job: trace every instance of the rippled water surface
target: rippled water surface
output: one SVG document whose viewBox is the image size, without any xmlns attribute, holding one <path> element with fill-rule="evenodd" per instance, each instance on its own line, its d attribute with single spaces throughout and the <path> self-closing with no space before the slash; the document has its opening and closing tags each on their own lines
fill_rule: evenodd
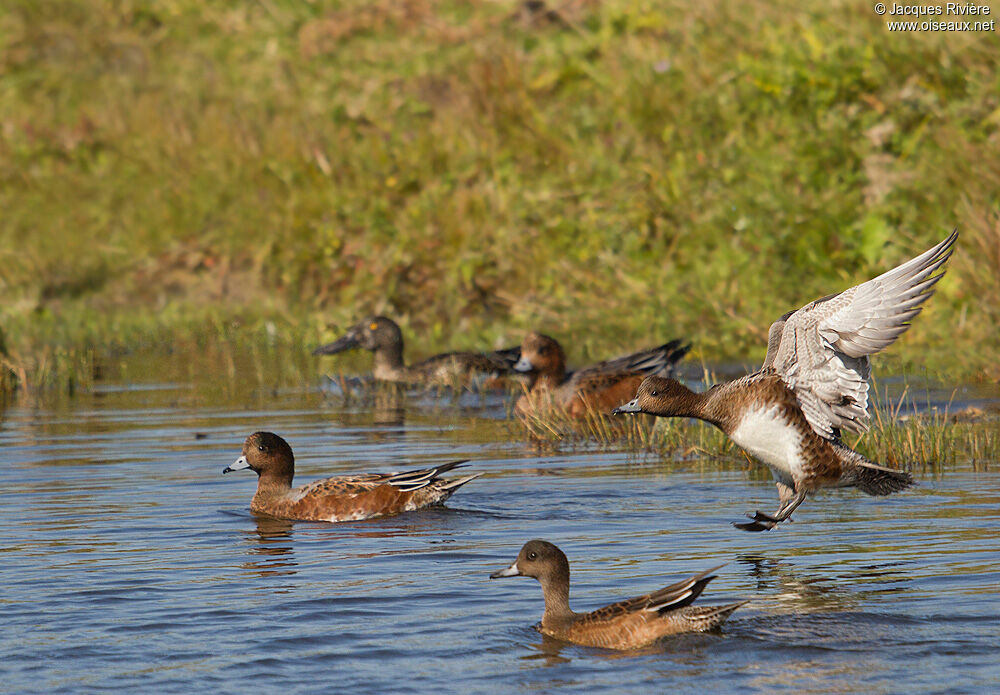
<svg viewBox="0 0 1000 695">
<path fill-rule="evenodd" d="M 738 532 L 730 524 L 750 508 L 774 509 L 773 485 L 738 461 L 662 461 L 657 457 L 614 452 L 548 453 L 533 449 L 504 417 L 503 402 L 470 401 L 445 407 L 425 397 L 391 405 L 343 401 L 317 390 L 270 393 L 252 398 L 203 398 L 182 384 L 108 388 L 45 406 L 19 400 L 0 413 L 0 556 L 3 639 L 0 649 L 0 690 L 11 692 L 475 692 L 954 692 L 983 693 L 1000 688 L 1000 475 L 996 465 L 959 464 L 920 474 L 917 489 L 877 500 L 853 491 L 826 492 L 802 505 L 792 524 L 762 535 Z M 489 581 L 490 572 L 510 564 L 524 540 L 543 537 L 563 547 L 573 566 L 572 602 L 578 611 L 649 591 L 716 564 L 726 563 L 699 602 L 704 604 L 752 598 L 719 632 L 670 638 L 652 648 L 624 654 L 561 644 L 534 631 L 543 606 L 537 582 L 523 578 Z M 337 473 L 406 469 L 433 461 L 467 458 L 486 475 L 461 489 L 444 508 L 358 523 L 285 522 L 254 517 L 247 511 L 257 478 L 247 470 L 222 477 L 248 433 L 262 428 L 282 434 L 296 451 L 298 483 Z"/>
</svg>

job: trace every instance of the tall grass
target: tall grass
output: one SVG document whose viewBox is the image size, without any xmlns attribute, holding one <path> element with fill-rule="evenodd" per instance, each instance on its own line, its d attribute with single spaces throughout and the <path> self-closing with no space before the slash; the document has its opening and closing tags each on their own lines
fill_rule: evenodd
<svg viewBox="0 0 1000 695">
<path fill-rule="evenodd" d="M 846 435 L 845 442 L 877 463 L 896 468 L 936 470 L 943 466 L 958 462 L 971 464 L 976 470 L 1000 462 L 1000 412 L 984 413 L 955 410 L 948 403 L 941 409 L 929 407 L 929 394 L 918 400 L 907 387 L 892 400 L 884 390 L 872 389 L 870 430 L 861 435 Z M 663 458 L 684 459 L 692 456 L 754 461 L 719 430 L 708 424 L 692 419 L 633 416 L 614 417 L 591 409 L 581 418 L 571 418 L 562 410 L 552 409 L 518 418 L 519 427 L 524 434 L 542 448 L 623 450 L 655 453 Z"/>
<path fill-rule="evenodd" d="M 187 334 L 237 320 L 258 337 L 274 318 L 290 342 L 309 345 L 368 312 L 384 312 L 401 321 L 414 356 L 445 348 L 491 347 L 516 342 L 531 327 L 568 337 L 571 356 L 582 361 L 675 336 L 687 336 L 701 359 L 761 359 L 768 323 L 786 310 L 879 273 L 959 227 L 963 235 L 946 279 L 913 329 L 892 351 L 898 369 L 917 364 L 951 374 L 999 379 L 1000 127 L 1000 41 L 995 34 L 889 34 L 868 3 L 570 1 L 547 6 L 438 0 L 209 3 L 181 0 L 135 3 L 100 0 L 11 0 L 0 11 L 0 319 L 14 369 L 34 384 L 53 379 L 51 370 L 88 371 L 90 349 L 106 355 L 116 343 L 139 344 L 170 329 Z"/>
</svg>

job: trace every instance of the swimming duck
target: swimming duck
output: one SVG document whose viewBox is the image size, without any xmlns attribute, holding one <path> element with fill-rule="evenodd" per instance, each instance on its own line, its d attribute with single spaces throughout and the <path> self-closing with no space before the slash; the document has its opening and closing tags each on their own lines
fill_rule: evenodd
<svg viewBox="0 0 1000 695">
<path fill-rule="evenodd" d="M 467 461 L 455 461 L 427 468 L 393 474 L 378 473 L 330 477 L 292 489 L 294 458 L 291 448 L 283 438 L 270 432 L 255 432 L 245 439 L 240 458 L 223 470 L 224 474 L 235 470 L 250 469 L 259 475 L 257 489 L 250 506 L 252 512 L 282 519 L 325 521 L 353 521 L 405 512 L 443 503 L 461 486 L 482 474 L 476 474 L 450 480 L 441 479 L 439 475 L 458 467 Z"/>
<path fill-rule="evenodd" d="M 643 378 L 650 375 L 671 373 L 674 365 L 690 350 L 690 345 L 682 345 L 680 340 L 673 340 L 661 346 L 599 363 L 571 372 L 567 372 L 564 350 L 555 339 L 537 332 L 529 332 L 519 348 L 520 356 L 512 369 L 528 376 L 528 392 L 517 401 L 515 409 L 519 415 L 533 414 L 554 407 L 561 408 L 572 417 L 581 417 L 589 411 L 603 412 L 632 398 Z"/>
<path fill-rule="evenodd" d="M 403 360 L 403 350 L 404 344 L 401 330 L 395 322 L 383 316 L 374 316 L 365 319 L 349 329 L 343 336 L 333 342 L 315 349 L 312 355 L 330 355 L 357 348 L 361 348 L 374 352 L 373 378 L 382 381 L 410 384 L 439 385 L 450 385 L 466 384 L 478 377 L 495 378 L 501 375 L 510 373 L 519 356 L 519 348 L 515 347 L 486 353 L 462 352 L 452 352 L 439 354 L 407 367 Z"/>
<path fill-rule="evenodd" d="M 644 647 L 663 637 L 676 634 L 709 630 L 723 623 L 733 611 L 748 602 L 744 601 L 717 606 L 690 607 L 714 576 L 710 574 L 722 566 L 715 567 L 649 594 L 615 603 L 588 613 L 576 613 L 569 607 L 569 590 L 570 568 L 565 554 L 555 545 L 543 540 L 532 540 L 525 544 L 513 564 L 490 575 L 490 579 L 503 577 L 524 576 L 536 578 L 541 585 L 545 602 L 543 617 L 536 629 L 548 636 L 586 646 L 624 650 Z"/>
<path fill-rule="evenodd" d="M 886 495 L 911 486 L 912 475 L 873 463 L 841 442 L 841 430 L 867 431 L 870 364 L 868 356 L 884 349 L 906 331 L 944 272 L 935 275 L 951 255 L 958 232 L 954 232 L 933 248 L 876 278 L 837 294 L 825 296 L 781 317 L 770 327 L 767 353 L 760 371 L 698 394 L 673 379 L 650 377 L 640 385 L 635 399 L 613 413 L 645 413 L 667 417 L 693 417 L 707 421 L 724 431 L 734 442 L 769 466 L 775 479 L 780 501 L 778 512 L 770 515 L 755 511 L 750 521 L 734 525 L 746 531 L 769 530 L 788 518 L 807 496 L 824 487 L 855 487 L 870 495 Z"/>
</svg>

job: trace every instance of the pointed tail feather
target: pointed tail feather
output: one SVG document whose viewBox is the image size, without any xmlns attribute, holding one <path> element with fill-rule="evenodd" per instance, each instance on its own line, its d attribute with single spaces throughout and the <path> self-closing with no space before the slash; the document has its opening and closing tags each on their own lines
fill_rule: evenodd
<svg viewBox="0 0 1000 695">
<path fill-rule="evenodd" d="M 477 478 L 481 477 L 484 473 L 478 473 L 456 479 L 444 481 L 439 485 L 439 489 L 453 492 L 465 484 Z"/>
<path fill-rule="evenodd" d="M 705 606 L 686 608 L 683 614 L 683 618 L 691 627 L 691 631 L 704 631 L 712 629 L 720 625 L 738 608 L 749 603 L 749 599 L 735 603 L 717 606 Z"/>
<path fill-rule="evenodd" d="M 895 470 L 869 463 L 858 465 L 853 474 L 855 487 L 872 496 L 883 496 L 906 489 L 914 484 L 912 475 L 906 471 Z"/>
<path fill-rule="evenodd" d="M 861 454 L 841 444 L 836 444 L 837 451 L 840 456 L 844 471 L 841 481 L 841 485 L 855 487 L 872 496 L 883 496 L 906 489 L 914 484 L 912 475 L 907 471 L 891 469 L 877 464 L 870 461 Z"/>
<path fill-rule="evenodd" d="M 398 487 L 403 491 L 413 491 L 424 487 L 437 480 L 439 475 L 456 468 L 469 461 L 467 460 L 460 460 L 422 469 L 413 470 L 393 475 L 387 482 L 391 485 Z"/>
<path fill-rule="evenodd" d="M 690 343 L 682 345 L 680 340 L 675 340 L 667 344 L 670 349 L 667 359 L 671 367 L 681 360 L 691 349 L 691 345 Z"/>
</svg>

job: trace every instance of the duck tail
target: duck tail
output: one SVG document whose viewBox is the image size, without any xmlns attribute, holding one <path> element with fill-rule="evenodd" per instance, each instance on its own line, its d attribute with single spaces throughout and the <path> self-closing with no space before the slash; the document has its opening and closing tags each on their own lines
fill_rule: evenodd
<svg viewBox="0 0 1000 695">
<path fill-rule="evenodd" d="M 909 472 L 890 469 L 880 466 L 871 464 L 859 466 L 855 472 L 854 486 L 866 493 L 873 496 L 883 496 L 906 489 L 914 484 L 913 477 Z"/>
<path fill-rule="evenodd" d="M 451 492 L 452 493 L 459 488 L 469 482 L 483 475 L 483 473 L 478 473 L 456 479 L 440 481 L 441 483 L 438 487 L 438 489 Z"/>
<path fill-rule="evenodd" d="M 395 474 L 388 478 L 387 483 L 405 492 L 413 492 L 440 480 L 439 475 L 459 467 L 469 461 L 465 459 L 437 465 L 432 467 Z"/>
<path fill-rule="evenodd" d="M 691 631 L 704 631 L 712 629 L 723 623 L 738 608 L 749 603 L 749 599 L 738 602 L 716 606 L 709 606 L 691 607 L 684 610 L 682 618 L 689 624 Z"/>
<path fill-rule="evenodd" d="M 691 349 L 691 343 L 684 344 L 682 340 L 676 339 L 666 344 L 664 347 L 668 350 L 667 361 L 671 367 L 681 360 Z"/>
<path fill-rule="evenodd" d="M 847 485 L 855 487 L 869 495 L 876 496 L 888 495 L 906 489 L 914 484 L 913 476 L 909 471 L 891 469 L 877 464 L 870 461 L 860 454 L 845 447 L 841 447 L 841 453 L 846 454 L 845 458 L 849 462 L 842 482 Z"/>
</svg>

